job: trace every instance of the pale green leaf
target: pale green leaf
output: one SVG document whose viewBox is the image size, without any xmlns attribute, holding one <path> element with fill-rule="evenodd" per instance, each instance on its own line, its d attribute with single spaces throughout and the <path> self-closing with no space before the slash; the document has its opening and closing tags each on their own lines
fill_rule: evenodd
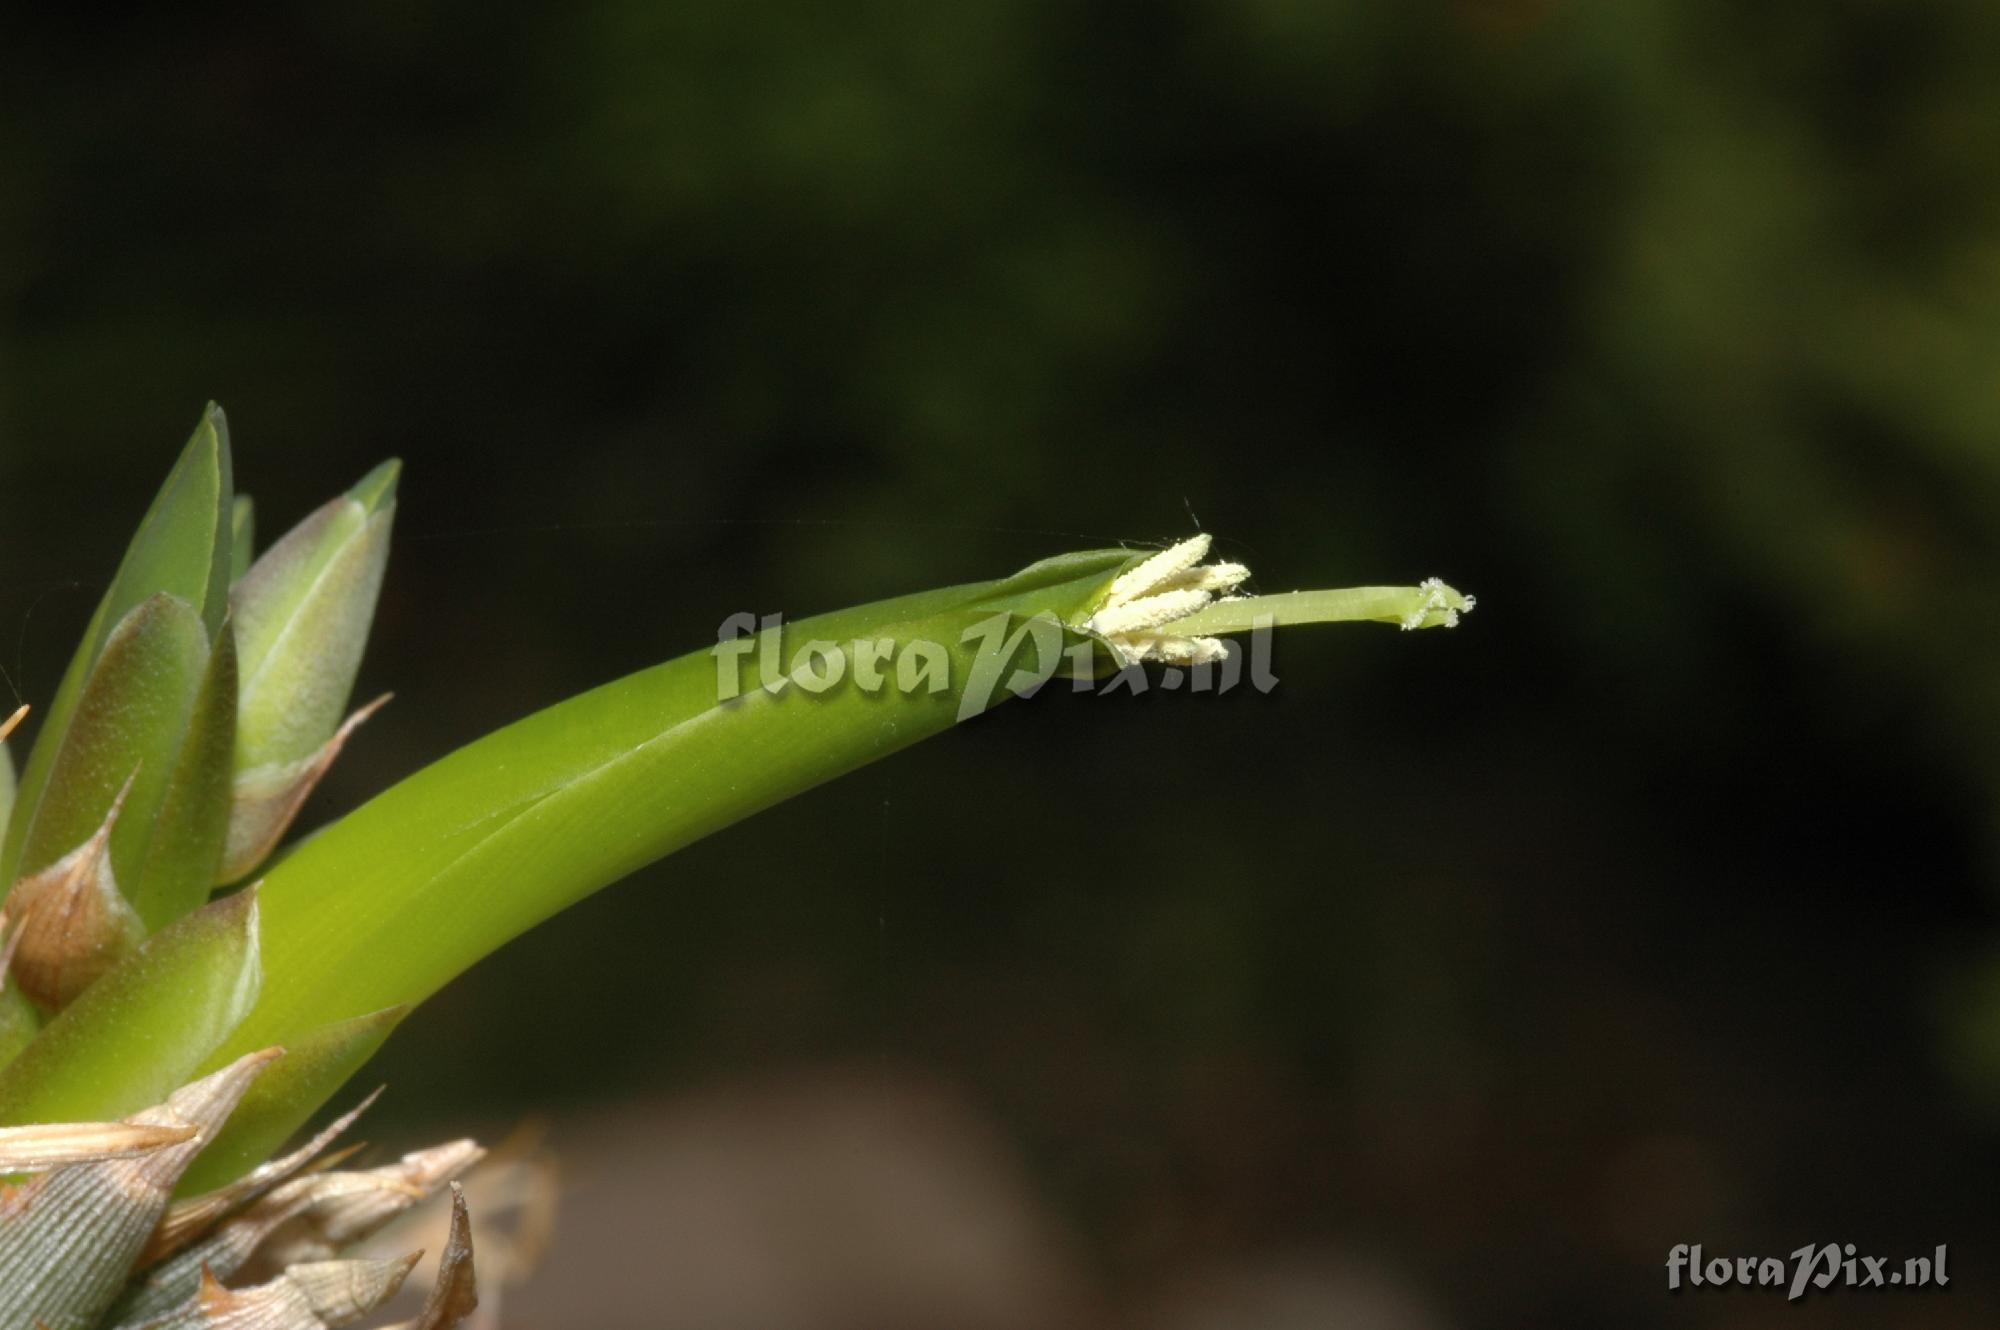
<svg viewBox="0 0 2000 1330">
<path fill-rule="evenodd" d="M 241 659 L 241 695 L 236 764 L 239 771 L 306 760 L 331 737 L 342 720 L 366 642 L 387 560 L 399 464 L 392 461 L 376 469 L 350 492 L 315 511 L 262 555 L 232 591 Z"/>
</svg>

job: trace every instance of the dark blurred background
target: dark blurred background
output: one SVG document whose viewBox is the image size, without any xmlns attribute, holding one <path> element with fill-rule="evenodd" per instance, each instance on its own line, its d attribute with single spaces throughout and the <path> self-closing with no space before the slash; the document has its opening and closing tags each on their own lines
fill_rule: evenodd
<svg viewBox="0 0 2000 1330">
<path fill-rule="evenodd" d="M 2000 9 L 1986 0 L 1463 0 L 890 0 L 486 5 L 348 0 L 213 13 L 10 10 L 0 28 L 0 662 L 21 697 L 45 699 L 129 531 L 207 397 L 223 400 L 266 540 L 388 453 L 408 459 L 395 558 L 361 691 L 397 690 L 313 804 L 321 819 L 482 731 L 596 682 L 705 643 L 732 611 L 801 613 L 1008 570 L 1053 551 L 1209 531 L 1269 589 L 1448 577 L 1483 601 L 1460 633 L 1304 630 L 1281 642 L 1273 696 L 1042 699 L 1004 710 L 682 853 L 512 946 L 430 1003 L 380 1060 L 376 1142 L 543 1116 L 570 1183 L 555 1248 L 507 1307 L 513 1327 L 1220 1327 L 1988 1326 L 1997 1318 L 2000 1000 L 1992 820 L 2000 779 Z M 1898 1259 L 1950 1243 L 1950 1291 L 1835 1294 L 1802 1311 L 1767 1291 L 1666 1293 L 1663 1262 L 1680 1241 L 1739 1256 L 1839 1241 Z"/>
</svg>

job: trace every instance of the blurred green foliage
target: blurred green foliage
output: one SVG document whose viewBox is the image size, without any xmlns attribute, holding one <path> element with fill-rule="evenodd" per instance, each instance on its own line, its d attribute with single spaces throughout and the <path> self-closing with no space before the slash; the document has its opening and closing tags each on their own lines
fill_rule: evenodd
<svg viewBox="0 0 2000 1330">
<path fill-rule="evenodd" d="M 1272 589 L 1442 574 L 1481 594 L 1483 611 L 1452 640 L 1288 642 L 1272 699 L 1067 701 L 1021 709 L 686 853 L 495 961 L 412 1021 L 385 1072 L 420 1115 L 507 1104 L 521 1082 L 589 1096 L 799 1058 L 899 1058 L 960 1079 L 1016 1129 L 1107 1268 L 1139 1281 L 1202 1252 L 1351 1230 L 1406 1256 L 1485 1324 L 1643 1324 L 1619 1275 L 1694 1237 L 1745 1252 L 1868 1230 L 1886 1248 L 1996 1237 L 1984 1194 L 2000 1080 L 1991 824 L 2000 778 L 2000 11 L 1980 0 L 1358 3 L 1351 0 L 870 0 L 848 5 L 599 2 L 544 10 L 372 3 L 9 19 L 0 115 L 0 664 L 40 699 L 191 407 L 221 395 L 245 440 L 239 478 L 275 530 L 381 454 L 409 459 L 399 550 L 364 682 L 403 697 L 337 768 L 322 813 L 531 706 L 702 641 L 729 612 L 813 609 L 1011 568 L 1051 548 L 1215 529 Z M 1018 809 L 1018 844 L 966 846 L 954 808 Z M 849 872 L 799 881 L 790 846 L 851 846 Z M 875 872 L 887 841 L 939 867 L 920 883 Z M 1658 1141 L 1688 1142 L 1700 1168 L 1650 1173 Z M 1557 1288 L 1535 1261 L 1603 1255 Z M 443 1085 L 425 1048 L 456 1050 Z"/>
</svg>

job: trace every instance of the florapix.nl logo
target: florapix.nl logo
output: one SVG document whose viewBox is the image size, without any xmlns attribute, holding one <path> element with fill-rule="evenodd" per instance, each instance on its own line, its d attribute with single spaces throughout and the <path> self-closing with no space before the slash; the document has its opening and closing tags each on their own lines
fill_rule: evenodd
<svg viewBox="0 0 2000 1330">
<path fill-rule="evenodd" d="M 1861 1254 L 1854 1243 L 1800 1246 L 1785 1257 L 1707 1256 L 1700 1244 L 1679 1244 L 1672 1248 L 1665 1263 L 1668 1290 L 1677 1292 L 1685 1287 L 1719 1289 L 1748 1287 L 1785 1290 L 1787 1300 L 1799 1301 L 1812 1292 L 1828 1292 L 1838 1288 L 1863 1289 L 1908 1289 L 1943 1288 L 1949 1285 L 1946 1245 L 1939 1244 L 1930 1254 L 1897 1259 Z"/>
<path fill-rule="evenodd" d="M 1023 617 L 1002 611 L 970 623 L 953 641 L 888 636 L 837 640 L 816 637 L 792 643 L 784 616 L 744 613 L 733 614 L 721 624 L 714 649 L 717 701 L 729 702 L 754 693 L 824 697 L 849 689 L 869 696 L 892 692 L 908 696 L 957 695 L 959 721 L 981 713 L 1003 695 L 1027 698 L 1061 676 L 1073 692 L 1109 695 L 1122 691 L 1140 695 L 1152 689 L 1222 694 L 1244 685 L 1265 694 L 1279 683 L 1270 663 L 1274 623 L 1267 617 L 1244 634 L 1246 641 L 1183 663 L 1146 665 L 1124 656 L 1100 638 L 1068 628 L 1050 614 Z"/>
</svg>

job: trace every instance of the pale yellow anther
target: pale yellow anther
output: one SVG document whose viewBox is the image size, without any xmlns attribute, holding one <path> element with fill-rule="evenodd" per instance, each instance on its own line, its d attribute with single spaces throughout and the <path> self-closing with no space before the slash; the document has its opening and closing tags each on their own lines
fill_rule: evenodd
<svg viewBox="0 0 2000 1330">
<path fill-rule="evenodd" d="M 1116 607 L 1148 595 L 1166 586 L 1177 577 L 1201 562 L 1209 550 L 1212 538 L 1204 533 L 1180 542 L 1144 561 L 1115 580 L 1106 596 L 1104 607 Z"/>
<path fill-rule="evenodd" d="M 1211 537 L 1203 533 L 1155 554 L 1115 580 L 1094 613 L 1081 626 L 1113 645 L 1124 663 L 1149 660 L 1178 665 L 1202 664 L 1222 658 L 1228 650 L 1218 638 L 1174 632 L 1174 625 L 1212 604 L 1218 596 L 1233 592 L 1249 577 L 1249 568 L 1239 563 L 1202 564 L 1211 546 Z"/>
</svg>

